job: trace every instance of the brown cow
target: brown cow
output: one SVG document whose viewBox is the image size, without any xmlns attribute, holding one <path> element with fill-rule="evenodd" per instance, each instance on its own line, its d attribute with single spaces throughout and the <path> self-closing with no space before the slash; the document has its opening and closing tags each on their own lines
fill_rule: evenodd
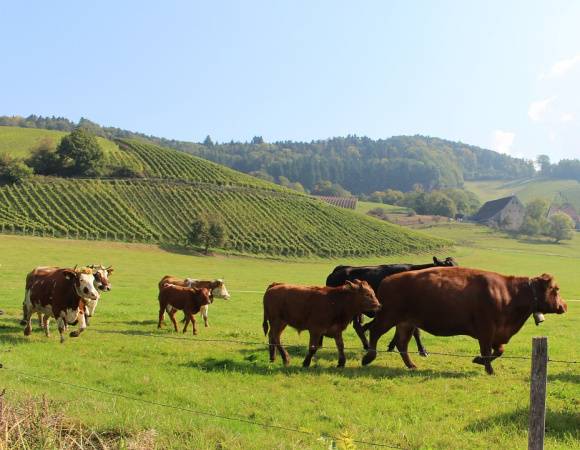
<svg viewBox="0 0 580 450">
<path fill-rule="evenodd" d="M 263 326 L 264 334 L 268 333 L 269 327 L 269 349 L 271 362 L 275 361 L 275 350 L 278 349 L 286 366 L 289 364 L 289 355 L 282 345 L 280 339 L 281 334 L 288 324 L 299 331 L 308 330 L 310 335 L 309 348 L 307 355 L 303 362 L 303 367 L 309 367 L 312 358 L 318 348 L 321 336 L 334 337 L 338 351 L 338 367 L 344 367 L 346 361 L 342 333 L 355 316 L 365 311 L 375 311 L 381 308 L 374 292 L 367 282 L 356 280 L 352 282 L 348 281 L 341 287 L 309 287 L 277 283 L 271 284 L 265 292 L 263 301 L 264 313 Z"/>
<path fill-rule="evenodd" d="M 82 322 L 81 327 L 86 327 L 80 305 L 83 301 L 97 301 L 100 295 L 94 286 L 94 276 L 91 269 L 76 270 L 66 269 L 57 269 L 57 270 L 35 274 L 33 270 L 27 277 L 26 293 L 23 308 L 23 324 L 25 325 L 24 334 L 29 336 L 31 332 L 31 318 L 33 313 L 37 312 L 46 316 L 45 331 L 48 337 L 48 319 L 53 316 L 57 321 L 61 342 L 64 341 L 64 332 L 68 324 L 74 323 L 77 319 Z"/>
<path fill-rule="evenodd" d="M 168 275 L 165 275 L 160 281 L 158 285 L 160 290 L 163 285 L 167 283 L 185 287 L 204 288 L 210 290 L 210 303 L 213 303 L 213 298 L 221 298 L 225 300 L 230 300 L 230 295 L 225 285 L 225 282 L 221 279 L 207 280 L 203 280 L 188 278 L 183 279 Z M 209 305 L 203 305 L 200 311 L 203 318 L 205 327 L 209 327 L 208 314 Z"/>
<path fill-rule="evenodd" d="M 186 320 L 183 330 L 184 334 L 190 321 L 192 322 L 193 334 L 197 334 L 196 325 L 194 314 L 198 313 L 201 307 L 210 303 L 210 290 L 203 288 L 191 288 L 165 283 L 160 289 L 158 298 L 160 307 L 159 314 L 158 328 L 161 328 L 162 322 L 166 310 L 174 326 L 176 333 L 178 330 L 177 323 L 175 319 L 175 313 L 179 310 L 184 311 Z"/>
<path fill-rule="evenodd" d="M 537 313 L 554 313 L 561 314 L 567 311 L 567 305 L 559 295 L 559 288 L 551 275 L 545 274 L 534 278 L 510 276 L 475 269 L 439 267 L 416 272 L 406 272 L 386 278 L 381 282 L 378 294 L 382 307 L 376 318 L 365 327 L 370 329 L 370 347 L 362 362 L 365 366 L 376 358 L 377 343 L 380 337 L 396 324 L 397 346 L 407 367 L 416 369 L 407 352 L 408 345 L 414 326 L 439 336 L 468 335 L 479 341 L 481 356 L 474 358 L 473 362 L 484 365 L 487 373 L 493 374 L 491 362 L 503 354 L 505 345 L 521 328 L 530 315 Z"/>
</svg>

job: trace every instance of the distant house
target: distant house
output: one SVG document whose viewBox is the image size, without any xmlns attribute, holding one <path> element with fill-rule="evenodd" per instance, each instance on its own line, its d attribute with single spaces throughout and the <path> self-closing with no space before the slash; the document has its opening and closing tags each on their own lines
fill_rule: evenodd
<svg viewBox="0 0 580 450">
<path fill-rule="evenodd" d="M 556 205 L 552 204 L 548 212 L 548 218 L 557 213 L 561 212 L 566 214 L 574 221 L 576 229 L 580 229 L 580 216 L 574 207 L 574 206 L 569 203 L 566 203 L 562 205 Z"/>
<path fill-rule="evenodd" d="M 471 220 L 477 223 L 506 230 L 514 231 L 519 230 L 523 222 L 525 212 L 525 208 L 521 201 L 514 195 L 486 202 Z"/>
</svg>

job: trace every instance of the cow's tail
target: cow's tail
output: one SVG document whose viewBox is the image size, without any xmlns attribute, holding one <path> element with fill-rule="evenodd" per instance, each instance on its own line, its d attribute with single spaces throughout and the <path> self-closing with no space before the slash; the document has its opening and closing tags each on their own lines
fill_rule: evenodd
<svg viewBox="0 0 580 450">
<path fill-rule="evenodd" d="M 267 335 L 268 333 L 269 328 L 269 324 L 265 308 L 264 311 L 264 316 L 262 326 L 264 333 L 264 335 Z"/>
</svg>

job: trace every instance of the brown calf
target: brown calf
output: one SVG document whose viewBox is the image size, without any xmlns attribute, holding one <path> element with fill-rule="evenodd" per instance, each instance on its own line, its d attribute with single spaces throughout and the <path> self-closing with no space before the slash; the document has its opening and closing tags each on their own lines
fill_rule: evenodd
<svg viewBox="0 0 580 450">
<path fill-rule="evenodd" d="M 507 276 L 492 272 L 458 267 L 454 268 L 439 267 L 416 272 L 407 272 L 384 278 L 377 294 L 383 307 L 374 320 L 364 327 L 370 329 L 370 347 L 362 362 L 364 366 L 375 359 L 378 339 L 391 328 L 397 326 L 397 347 L 407 368 L 416 368 L 407 352 L 409 340 L 415 327 L 420 328 L 432 334 L 440 336 L 467 335 L 479 340 L 481 356 L 476 357 L 472 362 L 484 365 L 487 373 L 493 374 L 491 362 L 503 354 L 505 345 L 521 328 L 530 315 L 538 313 L 554 313 L 561 314 L 567 311 L 567 305 L 559 295 L 559 289 L 552 276 L 544 274 L 536 278 Z"/>
<path fill-rule="evenodd" d="M 341 287 L 308 287 L 277 283 L 270 285 L 264 295 L 263 304 L 264 310 L 263 329 L 265 334 L 269 333 L 269 343 L 270 361 L 275 361 L 275 348 L 279 350 L 285 366 L 289 365 L 289 355 L 282 345 L 280 339 L 281 334 L 288 324 L 299 331 L 308 330 L 310 335 L 309 349 L 306 357 L 303 362 L 303 367 L 308 367 L 314 354 L 318 350 L 321 336 L 334 337 L 338 351 L 338 367 L 344 367 L 346 361 L 342 333 L 355 316 L 365 311 L 375 311 L 379 309 L 380 305 L 371 287 L 364 281 L 356 280 L 352 282 L 348 281 Z"/>
<path fill-rule="evenodd" d="M 193 334 L 197 334 L 196 324 L 194 314 L 198 313 L 201 307 L 210 303 L 210 290 L 203 288 L 199 289 L 195 288 L 184 287 L 166 283 L 159 289 L 159 315 L 158 328 L 161 328 L 162 322 L 166 310 L 174 326 L 176 333 L 178 330 L 177 323 L 175 319 L 175 314 L 178 310 L 182 310 L 185 314 L 185 324 L 183 330 L 184 334 L 190 321 L 192 322 Z"/>
</svg>

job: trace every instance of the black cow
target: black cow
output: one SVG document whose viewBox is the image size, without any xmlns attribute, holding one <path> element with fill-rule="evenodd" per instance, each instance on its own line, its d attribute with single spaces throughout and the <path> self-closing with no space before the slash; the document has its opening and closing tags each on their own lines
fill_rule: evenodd
<svg viewBox="0 0 580 450">
<path fill-rule="evenodd" d="M 357 279 L 366 281 L 372 288 L 377 293 L 381 282 L 384 278 L 401 272 L 414 271 L 441 266 L 453 267 L 458 265 L 452 257 L 448 257 L 443 260 L 433 257 L 433 263 L 419 265 L 407 264 L 395 264 L 371 266 L 337 266 L 327 278 L 326 285 L 332 287 L 342 286 L 347 280 L 352 282 Z M 362 314 L 353 318 L 353 326 L 362 343 L 364 348 L 368 349 L 369 344 L 364 332 L 362 324 L 363 318 Z M 421 341 L 419 328 L 413 329 L 413 335 L 416 341 L 420 356 L 427 356 L 427 352 Z M 388 350 L 393 351 L 397 341 L 395 334 L 389 345 Z M 369 317 L 374 317 L 375 313 L 373 311 L 363 312 Z"/>
</svg>

